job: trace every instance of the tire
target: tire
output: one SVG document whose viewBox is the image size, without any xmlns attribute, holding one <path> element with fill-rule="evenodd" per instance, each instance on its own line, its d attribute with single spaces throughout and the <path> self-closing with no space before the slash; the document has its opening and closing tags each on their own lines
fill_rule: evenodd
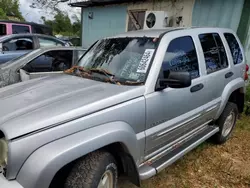
<svg viewBox="0 0 250 188">
<path fill-rule="evenodd" d="M 109 181 L 110 182 L 108 187 L 107 185 L 107 188 L 117 188 L 118 171 L 116 162 L 114 158 L 110 153 L 103 151 L 98 151 L 91 153 L 84 158 L 76 162 L 70 172 L 67 178 L 65 183 L 64 188 L 100 188 L 100 184 L 106 182 L 107 176 Z M 105 186 L 102 188 L 106 188 Z"/>
<path fill-rule="evenodd" d="M 226 142 L 229 138 L 235 126 L 237 118 L 238 118 L 238 109 L 236 104 L 234 103 L 228 102 L 224 110 L 219 118 L 216 122 L 216 124 L 219 128 L 219 132 L 215 134 L 212 138 L 212 141 L 217 144 L 222 144 Z M 232 117 L 232 119 L 229 118 Z"/>
</svg>

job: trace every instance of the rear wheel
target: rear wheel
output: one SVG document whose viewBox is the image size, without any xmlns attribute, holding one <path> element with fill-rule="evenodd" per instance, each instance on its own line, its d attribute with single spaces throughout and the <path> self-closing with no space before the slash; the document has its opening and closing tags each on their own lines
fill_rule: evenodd
<svg viewBox="0 0 250 188">
<path fill-rule="evenodd" d="M 229 138 L 235 126 L 238 115 L 238 109 L 236 104 L 229 102 L 228 102 L 223 112 L 217 121 L 218 122 L 216 122 L 219 127 L 219 132 L 215 134 L 212 138 L 214 142 L 218 144 L 222 144 L 226 142 Z"/>
<path fill-rule="evenodd" d="M 117 166 L 116 162 L 114 158 L 110 153 L 102 151 L 97 151 L 90 154 L 83 159 L 75 163 L 65 182 L 64 188 L 116 188 L 118 175 Z"/>
</svg>

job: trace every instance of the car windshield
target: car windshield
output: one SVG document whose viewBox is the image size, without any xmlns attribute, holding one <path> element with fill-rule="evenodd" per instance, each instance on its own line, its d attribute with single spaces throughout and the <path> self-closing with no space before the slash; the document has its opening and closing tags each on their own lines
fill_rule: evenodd
<svg viewBox="0 0 250 188">
<path fill-rule="evenodd" d="M 77 67 L 81 67 L 85 70 L 95 70 L 95 73 L 99 73 L 105 74 L 107 80 L 107 76 L 111 76 L 114 81 L 113 83 L 134 84 L 144 84 L 148 71 L 150 63 L 157 45 L 157 39 L 145 37 L 135 38 L 131 38 L 127 37 L 125 38 L 114 38 L 104 39 L 97 42 L 80 60 Z M 87 77 L 91 79 L 93 77 L 89 76 Z"/>
</svg>

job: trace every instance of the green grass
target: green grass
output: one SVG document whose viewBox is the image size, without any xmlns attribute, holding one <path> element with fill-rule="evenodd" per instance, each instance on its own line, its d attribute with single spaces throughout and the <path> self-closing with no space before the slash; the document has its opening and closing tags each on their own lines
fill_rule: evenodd
<svg viewBox="0 0 250 188">
<path fill-rule="evenodd" d="M 202 144 L 194 150 L 186 155 L 175 163 L 164 170 L 156 176 L 148 180 L 142 182 L 142 188 L 214 188 L 250 188 L 250 116 L 243 115 L 236 125 L 236 127 L 231 138 L 223 145 L 214 145 L 208 142 Z M 121 188 L 137 188 L 126 181 L 120 181 L 118 187 Z"/>
</svg>

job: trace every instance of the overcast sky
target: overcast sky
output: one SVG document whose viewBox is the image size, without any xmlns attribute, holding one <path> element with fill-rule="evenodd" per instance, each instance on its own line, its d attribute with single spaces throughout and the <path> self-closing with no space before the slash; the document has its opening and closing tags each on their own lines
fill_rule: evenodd
<svg viewBox="0 0 250 188">
<path fill-rule="evenodd" d="M 28 6 L 32 4 L 32 0 L 19 0 L 20 4 L 20 9 L 22 13 L 22 14 L 27 21 L 37 22 L 38 23 L 42 23 L 41 16 L 45 16 L 47 19 L 51 19 L 53 18 L 53 14 L 51 14 L 43 10 L 31 8 Z M 59 5 L 60 10 L 68 12 L 68 13 L 70 17 L 76 14 L 79 16 L 80 16 L 80 9 L 78 8 L 71 8 L 67 3 L 63 3 Z"/>
</svg>

